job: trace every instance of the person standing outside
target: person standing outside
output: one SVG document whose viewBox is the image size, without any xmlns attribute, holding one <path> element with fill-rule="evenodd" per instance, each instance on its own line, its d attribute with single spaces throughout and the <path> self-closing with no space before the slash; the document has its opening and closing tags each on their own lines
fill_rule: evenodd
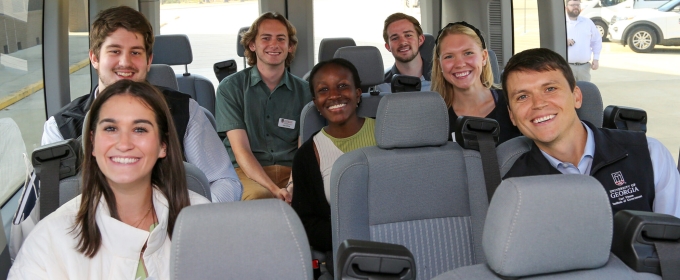
<svg viewBox="0 0 680 280">
<path fill-rule="evenodd" d="M 602 47 L 602 37 L 594 23 L 588 18 L 580 16 L 581 8 L 580 9 L 581 0 L 567 0 L 565 7 L 567 17 L 566 21 L 568 53 L 568 62 L 577 81 L 591 81 L 590 69 L 597 70 L 599 67 L 599 60 Z"/>
<path fill-rule="evenodd" d="M 216 103 L 216 119 L 218 132 L 226 132 L 224 143 L 244 187 L 242 199 L 245 200 L 276 197 L 290 203 L 291 199 L 292 181 L 290 177 L 293 158 L 298 148 L 300 117 L 302 108 L 312 100 L 307 82 L 295 76 L 286 70 L 293 60 L 297 44 L 296 30 L 284 16 L 277 13 L 267 12 L 255 20 L 248 31 L 243 34 L 241 41 L 250 67 L 225 78 L 217 88 Z"/>
</svg>

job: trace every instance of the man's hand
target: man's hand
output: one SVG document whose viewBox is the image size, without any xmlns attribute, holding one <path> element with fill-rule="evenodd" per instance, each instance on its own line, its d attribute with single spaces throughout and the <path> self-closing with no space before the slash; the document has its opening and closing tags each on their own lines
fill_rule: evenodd
<svg viewBox="0 0 680 280">
<path fill-rule="evenodd" d="M 280 188 L 282 189 L 278 189 L 274 194 L 276 197 L 277 198 L 282 200 L 289 204 L 291 203 L 292 199 L 292 194 L 288 192 L 286 188 Z"/>
<path fill-rule="evenodd" d="M 599 61 L 595 59 L 594 59 L 591 64 L 591 69 L 593 70 L 597 70 L 599 67 Z"/>
<path fill-rule="evenodd" d="M 573 46 L 575 43 L 576 42 L 572 39 L 568 39 L 567 44 L 568 42 L 568 46 Z"/>
</svg>

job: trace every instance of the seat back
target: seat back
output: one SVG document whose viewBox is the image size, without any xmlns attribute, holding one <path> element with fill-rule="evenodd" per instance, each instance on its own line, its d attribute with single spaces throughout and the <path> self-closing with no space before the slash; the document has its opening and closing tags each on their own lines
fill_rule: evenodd
<svg viewBox="0 0 680 280">
<path fill-rule="evenodd" d="M 497 57 L 495 53 L 492 49 L 489 48 L 487 49 L 488 53 L 488 61 L 490 64 L 492 69 L 493 77 L 493 83 L 499 85 L 501 84 L 501 70 L 500 70 Z"/>
<path fill-rule="evenodd" d="M 351 46 L 347 47 L 342 47 L 337 50 L 334 55 L 334 58 L 342 58 L 351 62 L 357 69 L 362 83 L 361 86 L 363 92 L 368 92 L 368 88 L 378 85 L 383 83 L 384 80 L 383 63 L 382 57 L 379 50 L 373 46 Z"/>
<path fill-rule="evenodd" d="M 292 208 L 280 200 L 268 199 L 231 203 L 207 204 L 188 207 L 182 210 L 176 222 L 173 237 L 170 261 L 171 265 L 171 279 L 313 279 L 311 253 L 302 223 Z"/>
<path fill-rule="evenodd" d="M 432 65 L 432 61 L 434 52 L 435 51 L 434 49 L 436 45 L 435 41 L 435 37 L 431 34 L 425 33 L 423 34 L 425 39 L 423 44 L 419 47 L 419 51 L 423 60 L 428 63 L 423 63 L 426 65 Z M 431 71 L 433 69 L 423 69 L 423 73 Z"/>
<path fill-rule="evenodd" d="M 612 213 L 607 194 L 601 184 L 593 177 L 581 175 L 565 175 L 561 174 L 505 179 L 498 188 L 489 207 L 484 229 L 483 245 L 487 263 L 457 269 L 434 279 L 513 279 L 534 276 L 530 279 L 660 279 L 652 274 L 634 272 L 610 252 L 612 237 Z"/>
<path fill-rule="evenodd" d="M 601 94 L 597 86 L 590 82 L 584 81 L 577 81 L 576 85 L 580 88 L 583 96 L 582 105 L 580 109 L 577 109 L 577 113 L 580 119 L 591 123 L 597 127 L 602 127 L 603 119 L 603 112 L 604 108 Z"/>
<path fill-rule="evenodd" d="M 356 46 L 354 39 L 346 37 L 340 37 L 338 38 L 326 38 L 322 39 L 319 45 L 318 56 L 318 62 L 321 62 L 329 60 L 333 58 L 336 52 L 339 48 L 350 46 Z"/>
<path fill-rule="evenodd" d="M 168 65 L 164 64 L 152 64 L 149 71 L 147 75 L 147 82 L 153 85 L 165 87 L 178 91 L 179 88 L 174 70 Z"/>
<path fill-rule="evenodd" d="M 347 239 L 367 240 L 404 245 L 414 254 L 418 279 L 429 279 L 452 268 L 484 262 L 481 247 L 481 231 L 488 204 L 479 155 L 476 151 L 464 151 L 459 145 L 448 141 L 448 120 L 447 107 L 439 94 L 434 92 L 391 93 L 383 97 L 378 108 L 375 132 L 377 146 L 359 149 L 342 155 L 334 164 L 331 179 L 331 218 L 333 241 L 333 248 L 337 250 L 341 242 Z M 475 177 L 469 177 L 469 170 L 479 170 Z M 466 162 L 468 155 L 475 164 Z"/>
<path fill-rule="evenodd" d="M 241 27 L 238 32 L 237 37 L 236 44 L 237 54 L 238 56 L 243 58 L 243 62 L 244 68 L 248 67 L 246 62 L 245 53 L 245 49 L 243 45 L 241 44 L 241 40 L 244 33 L 248 31 L 250 27 L 246 26 L 247 27 Z"/>
<path fill-rule="evenodd" d="M 153 85 L 165 87 L 178 91 L 178 85 L 176 77 L 174 71 L 170 66 L 163 64 L 152 64 L 150 69 L 147 75 L 147 81 Z M 202 106 L 200 107 L 215 130 L 216 130 L 216 122 L 213 113 L 208 109 Z"/>
<path fill-rule="evenodd" d="M 207 109 L 214 115 L 215 113 L 215 90 L 211 81 L 203 76 L 189 73 L 187 65 L 192 63 L 193 56 L 188 36 L 181 34 L 170 34 L 168 35 L 157 35 L 155 38 L 153 64 L 181 65 L 185 65 L 185 73 L 181 74 L 176 74 L 176 78 L 178 85 L 178 91 L 182 92 L 191 96 L 198 104 Z"/>
</svg>

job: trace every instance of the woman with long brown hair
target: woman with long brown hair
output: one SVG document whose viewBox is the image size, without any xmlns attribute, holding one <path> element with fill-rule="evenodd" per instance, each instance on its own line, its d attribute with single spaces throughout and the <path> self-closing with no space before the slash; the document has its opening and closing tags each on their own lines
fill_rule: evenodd
<svg viewBox="0 0 680 280">
<path fill-rule="evenodd" d="M 23 245 L 9 274 L 9 278 L 48 279 L 144 279 L 151 276 L 162 279 L 169 279 L 170 240 L 175 221 L 181 209 L 190 205 L 209 202 L 206 198 L 187 190 L 180 145 L 168 107 L 161 93 L 147 83 L 122 80 L 107 87 L 94 101 L 84 124 L 83 142 L 82 189 L 81 195 L 68 202 L 38 223 Z"/>
<path fill-rule="evenodd" d="M 501 89 L 493 84 L 493 75 L 484 38 L 479 30 L 466 22 L 458 22 L 449 24 L 440 31 L 437 37 L 433 61 L 431 90 L 441 94 L 448 108 L 449 117 L 450 133 L 454 131 L 456 119 L 460 116 L 470 116 L 495 119 L 500 126 L 499 144 L 507 140 L 521 135 L 517 127 L 513 125 L 509 117 L 507 102 Z"/>
</svg>

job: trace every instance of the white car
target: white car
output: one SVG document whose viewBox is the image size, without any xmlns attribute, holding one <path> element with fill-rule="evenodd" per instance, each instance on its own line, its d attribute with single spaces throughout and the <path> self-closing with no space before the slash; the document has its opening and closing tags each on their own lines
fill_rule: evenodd
<svg viewBox="0 0 680 280">
<path fill-rule="evenodd" d="M 609 22 L 614 15 L 620 13 L 625 10 L 648 8 L 657 8 L 669 0 L 586 0 L 581 2 L 581 13 L 580 15 L 591 19 L 602 36 L 603 42 L 607 39 L 609 24 Z"/>
<path fill-rule="evenodd" d="M 634 52 L 649 52 L 653 49 L 655 45 L 674 46 L 680 46 L 680 0 L 672 0 L 656 9 L 649 9 L 627 10 L 611 18 L 609 29 L 610 38 L 612 42 L 619 42 L 630 47 Z"/>
</svg>

